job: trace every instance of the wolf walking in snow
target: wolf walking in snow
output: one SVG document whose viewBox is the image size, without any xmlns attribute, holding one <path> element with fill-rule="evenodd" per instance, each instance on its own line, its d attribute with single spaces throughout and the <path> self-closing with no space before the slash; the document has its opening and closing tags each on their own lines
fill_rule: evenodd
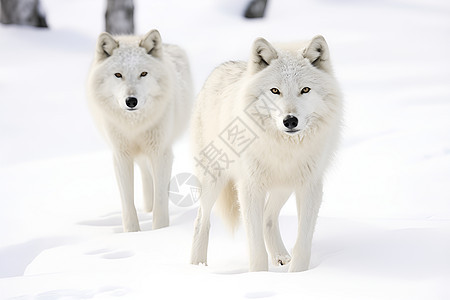
<svg viewBox="0 0 450 300">
<path fill-rule="evenodd" d="M 328 46 L 323 36 L 316 36 L 310 42 L 280 45 L 277 49 L 261 37 L 253 43 L 250 60 L 246 62 L 227 62 L 216 68 L 208 78 L 198 97 L 192 120 L 192 138 L 194 154 L 196 161 L 196 174 L 202 185 L 199 210 L 195 223 L 191 260 L 193 264 L 206 263 L 211 210 L 217 199 L 222 213 L 232 225 L 236 225 L 241 211 L 248 240 L 250 271 L 268 271 L 268 257 L 266 246 L 272 262 L 278 265 L 290 264 L 289 271 L 303 271 L 309 268 L 312 238 L 322 198 L 322 184 L 324 174 L 336 148 L 340 134 L 342 107 L 341 93 L 332 71 Z M 279 212 L 293 191 L 295 193 L 298 213 L 298 235 L 291 257 L 282 242 L 278 222 Z"/>
<path fill-rule="evenodd" d="M 139 166 L 142 173 L 145 211 L 153 211 L 153 229 L 169 226 L 168 201 L 168 190 L 173 159 L 172 146 L 174 139 L 180 135 L 187 126 L 193 95 L 192 81 L 188 61 L 184 51 L 177 46 L 162 43 L 160 33 L 155 29 L 143 36 L 113 36 L 104 32 L 98 37 L 94 61 L 91 67 L 88 79 L 88 92 L 89 104 L 95 121 L 112 148 L 115 171 L 121 197 L 123 224 L 124 231 L 136 231 L 140 230 L 134 202 L 134 161 Z"/>
</svg>

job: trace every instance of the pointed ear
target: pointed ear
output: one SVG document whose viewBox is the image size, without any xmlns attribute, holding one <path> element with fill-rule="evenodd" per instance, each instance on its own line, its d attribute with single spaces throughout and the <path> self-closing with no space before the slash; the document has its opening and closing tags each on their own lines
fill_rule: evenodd
<svg viewBox="0 0 450 300">
<path fill-rule="evenodd" d="M 147 53 L 155 57 L 161 57 L 162 55 L 162 40 L 160 34 L 158 30 L 154 29 L 149 32 L 145 35 L 140 43 L 140 47 L 141 47 L 145 48 Z"/>
<path fill-rule="evenodd" d="M 303 51 L 303 56 L 309 60 L 311 64 L 319 69 L 323 70 L 326 72 L 331 72 L 331 66 L 329 58 L 329 51 L 328 46 L 323 36 L 319 35 L 313 38 L 310 43 Z"/>
<path fill-rule="evenodd" d="M 112 55 L 113 50 L 117 48 L 118 48 L 119 44 L 118 43 L 113 37 L 113 36 L 108 33 L 104 32 L 98 37 L 97 44 L 96 55 L 98 60 L 102 60 L 107 58 Z"/>
<path fill-rule="evenodd" d="M 276 50 L 268 41 L 263 38 L 259 38 L 254 41 L 252 49 L 251 56 L 249 63 L 249 68 L 253 74 L 260 71 L 269 65 L 273 60 L 278 58 L 278 54 Z"/>
</svg>

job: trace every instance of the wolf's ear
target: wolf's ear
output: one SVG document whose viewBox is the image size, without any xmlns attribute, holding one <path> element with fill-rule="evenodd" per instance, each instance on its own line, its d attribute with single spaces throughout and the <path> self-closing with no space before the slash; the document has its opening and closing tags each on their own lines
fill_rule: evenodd
<svg viewBox="0 0 450 300">
<path fill-rule="evenodd" d="M 162 55 L 162 41 L 161 36 L 158 30 L 154 29 L 149 32 L 145 35 L 140 43 L 141 47 L 145 48 L 147 53 L 155 57 L 161 57 Z"/>
<path fill-rule="evenodd" d="M 113 38 L 113 36 L 108 33 L 104 32 L 98 37 L 97 46 L 97 56 L 98 60 L 102 60 L 112 55 L 113 50 L 117 48 L 119 45 L 117 41 Z"/>
<path fill-rule="evenodd" d="M 254 41 L 251 54 L 251 58 L 249 63 L 249 67 L 252 73 L 258 72 L 268 66 L 273 60 L 278 58 L 278 54 L 274 47 L 266 40 L 263 38 L 259 38 Z"/>
<path fill-rule="evenodd" d="M 302 55 L 310 61 L 312 65 L 326 72 L 331 72 L 331 66 L 329 58 L 329 51 L 328 46 L 323 36 L 319 35 L 313 38 L 308 46 L 304 49 Z"/>
</svg>

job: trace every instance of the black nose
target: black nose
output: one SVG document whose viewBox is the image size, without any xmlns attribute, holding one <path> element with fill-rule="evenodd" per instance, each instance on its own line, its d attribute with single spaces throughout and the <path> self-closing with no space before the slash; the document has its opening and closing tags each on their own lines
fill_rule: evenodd
<svg viewBox="0 0 450 300">
<path fill-rule="evenodd" d="M 129 108 L 133 108 L 137 106 L 138 101 L 137 98 L 133 97 L 128 97 L 126 100 L 126 104 Z"/>
<path fill-rule="evenodd" d="M 283 121 L 284 126 L 288 128 L 288 129 L 292 129 L 296 127 L 298 124 L 298 120 L 295 116 L 291 115 L 289 115 L 285 117 Z"/>
</svg>

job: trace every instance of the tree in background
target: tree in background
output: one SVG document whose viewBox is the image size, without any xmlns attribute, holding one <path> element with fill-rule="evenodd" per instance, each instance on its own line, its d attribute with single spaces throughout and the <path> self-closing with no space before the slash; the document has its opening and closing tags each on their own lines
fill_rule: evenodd
<svg viewBox="0 0 450 300">
<path fill-rule="evenodd" d="M 105 17 L 105 30 L 112 34 L 134 34 L 134 7 L 133 0 L 107 0 L 107 7 Z"/>
<path fill-rule="evenodd" d="M 38 27 L 48 28 L 44 12 L 41 5 L 39 0 L 0 0 L 0 23 L 7 24 L 14 24 L 31 26 Z"/>
<path fill-rule="evenodd" d="M 264 17 L 265 11 L 267 4 L 267 0 L 252 0 L 248 5 L 246 9 L 244 14 L 245 18 L 260 18 Z"/>
</svg>

